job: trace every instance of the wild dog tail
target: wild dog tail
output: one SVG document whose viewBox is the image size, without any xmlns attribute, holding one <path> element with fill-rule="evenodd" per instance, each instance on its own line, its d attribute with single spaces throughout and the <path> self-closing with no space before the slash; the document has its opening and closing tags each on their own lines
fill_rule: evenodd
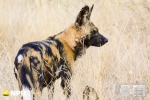
<svg viewBox="0 0 150 100">
<path fill-rule="evenodd" d="M 99 100 L 99 98 L 94 88 L 90 87 L 91 86 L 86 86 L 86 87 L 83 92 L 83 100 Z"/>
<path fill-rule="evenodd" d="M 30 51 L 29 53 L 28 49 L 20 49 L 16 57 L 14 62 L 15 66 L 14 70 L 15 76 L 18 81 L 19 88 L 21 92 L 21 94 L 23 98 L 23 100 L 32 100 L 31 92 L 30 90 L 32 86 L 31 86 L 33 82 L 30 80 L 32 79 L 30 67 Z"/>
</svg>

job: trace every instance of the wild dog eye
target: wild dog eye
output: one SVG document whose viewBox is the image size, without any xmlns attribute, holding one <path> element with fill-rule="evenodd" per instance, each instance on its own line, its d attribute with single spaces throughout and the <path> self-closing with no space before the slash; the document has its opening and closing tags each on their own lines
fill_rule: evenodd
<svg viewBox="0 0 150 100">
<path fill-rule="evenodd" d="M 96 30 L 92 30 L 91 33 L 96 33 L 97 31 Z"/>
</svg>

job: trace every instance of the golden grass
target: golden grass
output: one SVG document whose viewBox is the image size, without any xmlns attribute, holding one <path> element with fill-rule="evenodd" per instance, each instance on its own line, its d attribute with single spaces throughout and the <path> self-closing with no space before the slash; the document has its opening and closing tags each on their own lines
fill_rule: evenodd
<svg viewBox="0 0 150 100">
<path fill-rule="evenodd" d="M 143 99 L 146 100 L 150 100 L 150 34 L 150 1 L 146 0 L 91 0 L 90 1 L 84 0 L 65 0 L 61 1 L 57 0 L 0 0 L 0 77 L 0 92 L 4 89 L 13 90 L 18 90 L 18 86 L 17 82 L 13 73 L 13 69 L 14 65 L 13 62 L 16 55 L 20 47 L 25 43 L 32 41 L 41 40 L 45 39 L 49 36 L 56 34 L 62 31 L 72 23 L 75 19 L 78 13 L 82 7 L 86 4 L 90 6 L 93 4 L 95 4 L 91 18 L 94 23 L 99 29 L 100 33 L 107 37 L 109 41 L 107 44 L 100 48 L 93 47 L 89 48 L 84 56 L 77 61 L 74 68 L 74 72 L 71 83 L 72 89 L 72 93 L 71 100 L 82 100 L 82 93 L 86 85 L 94 87 L 98 93 L 100 100 L 139 100 Z M 134 97 L 133 95 L 126 97 L 122 96 L 115 87 L 121 84 L 133 85 L 136 84 L 146 84 L 146 97 Z M 55 85 L 56 85 L 54 96 L 54 100 L 64 100 L 65 97 L 62 92 L 60 85 L 60 80 L 58 80 Z M 13 97 L 14 96 L 5 97 L 0 94 L 0 100 L 19 100 L 19 96 Z M 45 88 L 43 94 L 43 100 L 47 100 L 47 91 Z"/>
</svg>

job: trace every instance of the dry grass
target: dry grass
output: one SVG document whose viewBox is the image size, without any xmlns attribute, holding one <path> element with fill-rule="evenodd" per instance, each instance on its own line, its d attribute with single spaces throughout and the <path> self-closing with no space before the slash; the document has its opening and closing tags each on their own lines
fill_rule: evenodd
<svg viewBox="0 0 150 100">
<path fill-rule="evenodd" d="M 150 1 L 146 0 L 93 0 L 89 1 L 85 0 L 65 0 L 61 1 L 57 0 L 0 0 L 0 77 L 0 92 L 4 89 L 13 90 L 18 90 L 18 85 L 13 73 L 13 69 L 14 65 L 13 62 L 19 48 L 25 43 L 30 42 L 28 41 L 42 40 L 63 30 L 71 24 L 82 7 L 86 4 L 90 5 L 95 4 L 91 19 L 94 23 L 99 29 L 101 34 L 107 37 L 110 40 L 107 44 L 100 48 L 92 47 L 88 49 L 85 55 L 76 62 L 74 69 L 74 73 L 72 79 L 72 95 L 71 100 L 82 100 L 82 93 L 86 85 L 94 87 L 98 93 L 100 100 L 150 100 Z M 130 85 L 137 84 L 146 84 L 146 97 L 134 97 L 133 95 L 126 97 L 120 95 L 116 89 L 116 86 L 120 84 L 126 84 Z M 55 85 L 56 85 L 54 97 L 54 100 L 65 100 L 61 89 L 59 85 L 61 80 L 58 80 Z M 0 94 L 0 100 L 19 100 L 18 96 L 16 97 L 11 96 L 5 97 Z M 44 100 L 46 100 L 47 91 L 48 90 L 44 89 Z"/>
</svg>

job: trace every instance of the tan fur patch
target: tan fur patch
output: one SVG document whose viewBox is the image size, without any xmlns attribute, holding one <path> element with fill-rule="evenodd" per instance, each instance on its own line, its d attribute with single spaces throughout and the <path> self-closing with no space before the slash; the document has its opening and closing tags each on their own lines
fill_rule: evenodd
<svg viewBox="0 0 150 100">
<path fill-rule="evenodd" d="M 58 61 L 60 61 L 60 55 L 58 50 L 54 44 L 51 44 L 50 47 L 52 51 L 53 55 L 57 57 Z"/>
<path fill-rule="evenodd" d="M 46 53 L 46 49 L 44 45 L 41 45 L 43 49 L 42 51 L 43 53 L 43 58 L 46 62 L 48 66 L 51 62 L 51 59 L 53 59 L 44 53 Z"/>
</svg>

